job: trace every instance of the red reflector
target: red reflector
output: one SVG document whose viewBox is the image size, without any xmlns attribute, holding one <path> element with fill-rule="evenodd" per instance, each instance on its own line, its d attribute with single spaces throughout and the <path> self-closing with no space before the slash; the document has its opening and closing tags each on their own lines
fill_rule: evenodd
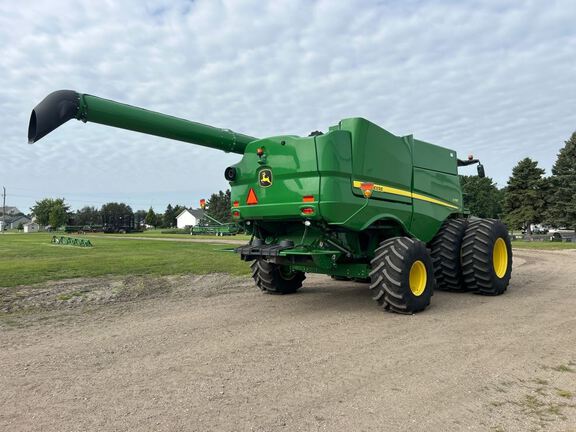
<svg viewBox="0 0 576 432">
<path fill-rule="evenodd" d="M 233 217 L 240 217 L 240 212 L 236 210 L 235 209 L 232 213 Z"/>
<path fill-rule="evenodd" d="M 365 183 L 361 183 L 361 190 L 365 191 L 368 190 L 373 190 L 374 188 L 374 183 L 368 182 L 363 182 Z"/>
<path fill-rule="evenodd" d="M 368 199 L 369 198 L 373 195 L 372 194 L 374 187 L 374 183 L 369 182 L 365 182 L 361 184 L 361 189 L 363 192 L 364 197 Z"/>
<path fill-rule="evenodd" d="M 253 205 L 258 203 L 258 200 L 253 188 L 250 188 L 247 198 L 247 199 L 246 203 L 249 205 Z"/>
<path fill-rule="evenodd" d="M 233 206 L 235 207 L 239 207 L 239 201 L 234 201 Z"/>
<path fill-rule="evenodd" d="M 304 196 L 303 198 L 303 202 L 314 202 L 314 197 L 312 196 Z"/>
<path fill-rule="evenodd" d="M 301 211 L 303 214 L 310 215 L 314 213 L 314 208 L 310 207 L 306 207 L 301 210 Z"/>
</svg>

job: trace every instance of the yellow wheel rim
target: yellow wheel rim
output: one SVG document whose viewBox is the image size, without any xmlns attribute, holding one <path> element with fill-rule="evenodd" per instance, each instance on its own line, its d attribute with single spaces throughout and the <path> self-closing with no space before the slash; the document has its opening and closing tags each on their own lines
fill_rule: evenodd
<svg viewBox="0 0 576 432">
<path fill-rule="evenodd" d="M 409 275 L 409 284 L 411 292 L 416 296 L 420 296 L 424 291 L 426 287 L 427 279 L 427 273 L 426 268 L 423 262 L 418 260 L 412 264 Z"/>
<path fill-rule="evenodd" d="M 502 238 L 498 238 L 495 243 L 493 249 L 493 266 L 495 274 L 498 278 L 502 278 L 506 273 L 508 265 L 508 255 L 507 246 L 505 242 Z"/>
</svg>

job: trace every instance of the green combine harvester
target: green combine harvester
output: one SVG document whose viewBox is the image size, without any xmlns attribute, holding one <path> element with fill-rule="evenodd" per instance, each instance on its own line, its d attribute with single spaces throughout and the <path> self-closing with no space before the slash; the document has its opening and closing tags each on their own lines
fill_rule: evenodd
<svg viewBox="0 0 576 432">
<path fill-rule="evenodd" d="M 261 139 L 68 90 L 61 90 L 50 94 L 32 110 L 28 133 L 29 142 L 33 143 L 71 119 L 97 123 L 196 144 L 242 155 L 238 163 L 225 169 L 224 174 L 232 189 L 232 219 L 253 237 L 249 243 L 236 249 L 242 260 L 251 261 L 253 279 L 262 291 L 273 294 L 292 294 L 300 288 L 307 272 L 327 274 L 336 279 L 351 279 L 369 282 L 374 300 L 385 310 L 402 313 L 412 313 L 424 310 L 429 304 L 435 288 L 452 291 L 469 291 L 486 295 L 500 295 L 508 288 L 512 267 L 512 251 L 507 229 L 499 220 L 471 218 L 463 206 L 457 167 L 478 163 L 478 173 L 483 176 L 483 168 L 476 159 L 459 160 L 455 151 L 416 139 L 411 135 L 398 137 L 363 118 L 344 119 L 324 133 L 315 131 L 307 137 L 278 136 Z"/>
</svg>

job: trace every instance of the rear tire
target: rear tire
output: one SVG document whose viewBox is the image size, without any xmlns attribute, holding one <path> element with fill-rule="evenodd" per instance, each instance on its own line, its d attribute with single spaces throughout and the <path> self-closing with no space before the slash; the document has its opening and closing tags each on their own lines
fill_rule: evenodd
<svg viewBox="0 0 576 432">
<path fill-rule="evenodd" d="M 432 261 L 433 263 L 437 289 L 448 291 L 465 291 L 465 289 L 462 272 L 461 249 L 464 236 L 466 231 L 467 223 L 466 219 L 446 219 L 438 232 L 430 244 Z"/>
<path fill-rule="evenodd" d="M 372 269 L 370 273 L 371 281 L 370 288 L 374 294 L 373 299 L 385 310 L 398 313 L 411 314 L 424 310 L 429 304 L 435 284 L 432 261 L 429 253 L 424 243 L 407 237 L 395 237 L 382 242 L 375 252 L 375 257 L 371 262 Z"/>
<path fill-rule="evenodd" d="M 259 259 L 252 262 L 251 266 L 252 272 L 252 276 L 260 290 L 266 293 L 273 294 L 290 294 L 295 292 L 300 288 L 305 277 L 304 272 L 298 271 L 290 271 L 286 266 L 280 266 L 276 264 L 270 263 L 262 259 Z"/>
<path fill-rule="evenodd" d="M 512 248 L 507 228 L 501 221 L 493 219 L 480 219 L 469 222 L 462 246 L 462 266 L 465 285 L 469 289 L 479 294 L 493 296 L 503 294 L 509 285 L 512 269 Z"/>
</svg>

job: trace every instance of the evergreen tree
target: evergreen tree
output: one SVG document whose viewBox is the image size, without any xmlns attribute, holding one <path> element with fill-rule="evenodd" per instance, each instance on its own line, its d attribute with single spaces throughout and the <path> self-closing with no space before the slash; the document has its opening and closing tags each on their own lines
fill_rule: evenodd
<svg viewBox="0 0 576 432">
<path fill-rule="evenodd" d="M 152 207 L 150 207 L 146 215 L 145 219 L 145 223 L 148 225 L 150 225 L 156 227 L 157 223 L 157 216 Z"/>
<path fill-rule="evenodd" d="M 231 193 L 229 189 L 224 192 L 220 190 L 218 194 L 212 194 L 210 198 L 207 202 L 207 214 L 217 220 L 223 223 L 230 222 L 232 221 L 231 212 Z"/>
<path fill-rule="evenodd" d="M 464 206 L 469 209 L 472 215 L 482 218 L 498 218 L 502 212 L 503 193 L 497 187 L 491 178 L 487 177 L 481 178 L 477 176 L 461 176 L 460 180 L 464 197 Z"/>
<path fill-rule="evenodd" d="M 176 215 L 177 217 L 176 208 L 171 207 L 171 204 L 168 204 L 163 216 L 163 221 L 162 226 L 165 227 L 172 227 L 176 226 Z"/>
<path fill-rule="evenodd" d="M 505 192 L 504 203 L 504 219 L 511 229 L 524 229 L 531 234 L 531 224 L 542 222 L 546 206 L 545 187 L 546 183 L 543 179 L 544 169 L 537 167 L 538 162 L 534 161 L 529 158 L 524 158 L 514 167 Z"/>
<path fill-rule="evenodd" d="M 574 132 L 569 140 L 565 142 L 565 147 L 560 150 L 555 164 L 552 169 L 552 175 L 550 178 L 550 204 L 547 219 L 553 226 L 576 229 L 576 132 Z"/>
</svg>

